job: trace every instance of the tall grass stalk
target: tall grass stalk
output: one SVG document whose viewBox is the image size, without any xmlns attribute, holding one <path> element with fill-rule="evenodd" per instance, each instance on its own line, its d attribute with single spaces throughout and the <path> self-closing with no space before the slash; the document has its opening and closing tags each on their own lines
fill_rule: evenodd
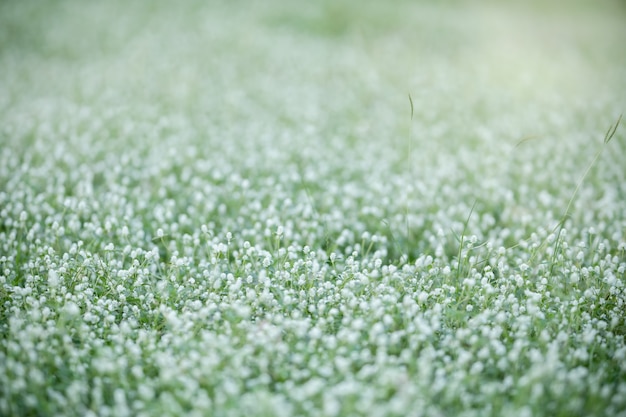
<svg viewBox="0 0 626 417">
<path fill-rule="evenodd" d="M 549 236 L 544 240 L 543 244 L 535 251 L 531 257 L 531 263 L 534 259 L 536 254 L 548 245 L 550 235 L 556 233 L 556 237 L 554 241 L 555 246 L 550 261 L 550 275 L 552 275 L 556 264 L 559 251 L 562 245 L 562 235 L 565 223 L 569 219 L 572 205 L 582 184 L 592 169 L 596 164 L 603 152 L 605 148 L 614 136 L 621 121 L 623 115 L 620 115 L 615 123 L 610 126 L 605 134 L 602 146 L 598 149 L 593 158 L 579 179 L 573 192 L 569 200 L 565 210 L 558 223 L 553 229 Z"/>
</svg>

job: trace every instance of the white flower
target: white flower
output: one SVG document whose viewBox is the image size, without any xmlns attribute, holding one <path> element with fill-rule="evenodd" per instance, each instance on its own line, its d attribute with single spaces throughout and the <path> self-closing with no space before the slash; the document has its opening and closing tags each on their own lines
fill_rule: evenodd
<svg viewBox="0 0 626 417">
<path fill-rule="evenodd" d="M 58 287 L 59 283 L 59 277 L 56 271 L 55 270 L 52 270 L 48 271 L 48 284 L 51 288 L 55 288 Z"/>
<path fill-rule="evenodd" d="M 65 313 L 70 317 L 74 317 L 79 315 L 80 311 L 80 310 L 79 306 L 75 303 L 71 301 L 67 301 L 64 307 L 64 309 Z"/>
</svg>

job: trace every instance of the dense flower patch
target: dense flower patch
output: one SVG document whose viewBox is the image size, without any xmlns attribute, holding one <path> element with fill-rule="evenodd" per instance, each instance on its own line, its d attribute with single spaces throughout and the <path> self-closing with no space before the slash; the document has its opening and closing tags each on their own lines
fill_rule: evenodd
<svg viewBox="0 0 626 417">
<path fill-rule="evenodd" d="M 399 2 L 395 7 L 325 2 L 299 7 L 273 2 L 246 5 L 186 3 L 181 5 L 60 2 L 58 7 L 12 2 L 0 3 L 0 415 L 161 416 L 310 416 L 523 416 L 626 415 L 626 184 L 624 127 L 618 125 L 610 143 L 602 144 L 605 132 L 625 109 L 626 57 L 616 41 L 624 38 L 623 10 L 514 10 Z"/>
</svg>

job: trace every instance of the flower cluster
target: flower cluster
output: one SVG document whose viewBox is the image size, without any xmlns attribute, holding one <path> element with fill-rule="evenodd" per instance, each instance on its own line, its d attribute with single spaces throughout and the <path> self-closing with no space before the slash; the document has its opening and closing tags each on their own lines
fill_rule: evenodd
<svg viewBox="0 0 626 417">
<path fill-rule="evenodd" d="M 587 44 L 616 45 L 617 23 L 598 9 L 589 21 L 594 36 L 575 36 L 569 20 L 553 17 L 564 33 L 553 33 L 549 23 L 527 32 L 528 21 L 496 9 L 487 14 L 424 4 L 400 4 L 392 11 L 373 5 L 295 7 L 271 2 L 239 10 L 228 4 L 147 7 L 113 2 L 86 4 L 69 1 L 42 13 L 18 3 L 0 4 L 0 384 L 0 415 L 161 416 L 308 416 L 483 416 L 626 415 L 626 184 L 622 162 L 625 149 L 623 127 L 579 183 L 615 110 L 624 103 L 626 57 Z M 520 55 L 513 55 L 493 35 L 519 40 Z M 542 41 L 547 32 L 571 47 L 553 50 Z M 591 82 L 600 73 L 616 86 L 610 91 Z M 468 51 L 459 51 L 459 39 L 468 41 Z M 513 71 L 499 56 L 525 70 Z"/>
</svg>

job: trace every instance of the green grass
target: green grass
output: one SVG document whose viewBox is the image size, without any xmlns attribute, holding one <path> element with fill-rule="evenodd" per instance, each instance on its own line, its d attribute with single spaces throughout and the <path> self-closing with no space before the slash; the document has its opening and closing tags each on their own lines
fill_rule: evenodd
<svg viewBox="0 0 626 417">
<path fill-rule="evenodd" d="M 312 3 L 266 2 L 83 2 L 65 0 L 52 4 L 0 1 L 0 415 L 161 416 L 204 415 L 227 416 L 626 416 L 625 272 L 626 268 L 626 144 L 621 116 L 626 108 L 626 55 L 620 42 L 626 36 L 623 5 L 618 2 L 462 3 L 321 1 Z"/>
</svg>

